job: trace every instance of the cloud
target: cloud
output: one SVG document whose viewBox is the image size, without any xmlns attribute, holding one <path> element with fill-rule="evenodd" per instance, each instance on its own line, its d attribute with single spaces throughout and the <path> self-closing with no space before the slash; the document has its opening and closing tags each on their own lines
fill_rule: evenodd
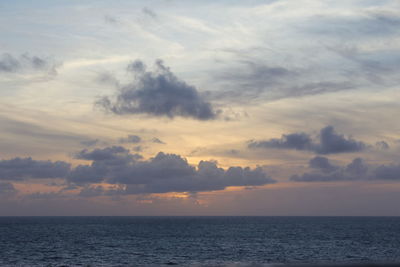
<svg viewBox="0 0 400 267">
<path fill-rule="evenodd" d="M 121 143 L 140 143 L 142 140 L 140 136 L 134 135 L 128 135 L 128 137 L 124 138 L 120 138 L 119 141 Z"/>
<path fill-rule="evenodd" d="M 302 133 L 292 133 L 294 134 L 281 135 L 283 136 L 279 139 L 274 138 L 269 140 L 263 141 L 251 141 L 248 145 L 249 148 L 268 148 L 287 149 L 306 150 L 310 150 L 312 149 L 314 145 L 312 142 L 311 138 L 308 134 Z"/>
<path fill-rule="evenodd" d="M 179 79 L 165 66 L 161 60 L 156 61 L 154 71 L 146 71 L 146 66 L 142 61 L 136 60 L 128 66 L 127 70 L 133 74 L 134 81 L 127 85 L 120 87 L 115 98 L 104 97 L 95 103 L 106 110 L 118 115 L 129 114 L 145 114 L 158 117 L 165 117 L 174 118 L 178 116 L 183 117 L 201 120 L 208 120 L 217 118 L 217 114 L 213 109 L 212 105 L 201 96 L 195 87 L 190 85 Z"/>
<path fill-rule="evenodd" d="M 55 161 L 57 162 L 48 161 L 34 160 L 30 157 L 26 158 L 21 158 L 17 157 L 9 160 L 0 160 L 0 179 L 5 180 L 22 180 L 32 178 L 62 178 L 66 176 L 70 170 L 70 164 L 62 161 Z"/>
<path fill-rule="evenodd" d="M 398 33 L 400 24 L 400 16 L 397 12 L 375 9 L 369 9 L 369 11 L 363 11 L 356 13 L 353 15 L 345 15 L 339 16 L 336 14 L 335 16 L 329 15 L 316 15 L 309 18 L 308 23 L 304 24 L 309 32 L 316 33 L 319 35 L 332 35 L 336 37 L 351 38 L 378 38 L 387 37 Z"/>
<path fill-rule="evenodd" d="M 127 186 L 126 191 L 133 194 L 144 193 L 186 192 L 212 191 L 217 190 L 222 190 L 229 186 L 254 186 L 274 183 L 275 181 L 269 177 L 259 168 L 254 169 L 238 167 L 231 167 L 226 170 L 218 167 L 216 162 L 208 161 L 201 161 L 196 168 L 188 164 L 186 160 L 177 155 L 160 153 L 148 162 L 143 162 L 136 165 L 130 176 L 123 181 Z M 148 180 L 144 182 L 140 177 L 146 176 Z"/>
<path fill-rule="evenodd" d="M 92 146 L 96 145 L 99 141 L 98 139 L 91 139 L 87 140 L 84 140 L 79 143 L 85 146 Z"/>
<path fill-rule="evenodd" d="M 216 74 L 212 74 L 215 83 L 221 83 L 223 89 L 218 91 L 212 92 L 212 97 L 217 99 L 228 100 L 232 101 L 233 100 L 245 101 L 257 99 L 263 92 L 268 92 L 270 97 L 275 98 L 275 94 L 282 95 L 282 88 L 279 87 L 287 80 L 294 78 L 297 74 L 295 72 L 280 66 L 271 66 L 259 61 L 255 59 L 240 59 L 239 61 L 240 65 L 233 67 L 229 67 L 221 72 Z M 240 58 L 242 57 L 244 51 L 238 52 L 234 51 L 234 54 Z"/>
<path fill-rule="evenodd" d="M 0 67 L 0 71 L 3 72 L 15 72 L 21 67 L 19 61 L 11 55 L 7 53 L 1 56 Z"/>
<path fill-rule="evenodd" d="M 213 99 L 232 102 L 236 101 L 242 104 L 271 101 L 288 98 L 293 98 L 358 89 L 362 90 L 379 85 L 394 86 L 398 84 L 399 56 L 398 47 L 391 42 L 400 33 L 400 14 L 397 7 L 386 3 L 379 7 L 351 7 L 347 5 L 338 5 L 334 11 L 328 8 L 308 10 L 295 18 L 290 16 L 293 20 L 289 24 L 279 23 L 280 27 L 278 31 L 270 30 L 282 38 L 279 43 L 269 42 L 267 46 L 256 42 L 243 47 L 220 49 L 224 56 L 219 57 L 219 64 L 227 64 L 224 68 L 210 71 L 213 85 L 220 85 L 217 90 L 212 91 Z M 319 41 L 312 44 L 307 41 L 312 39 Z M 293 47 L 300 49 L 293 54 Z M 371 45 L 379 40 L 380 45 Z M 316 60 L 303 60 L 310 57 Z M 296 42 L 291 41 L 296 35 Z"/>
<path fill-rule="evenodd" d="M 319 154 L 325 154 L 346 153 L 362 151 L 367 147 L 363 142 L 357 141 L 349 137 L 336 133 L 333 126 L 328 126 L 321 129 L 319 136 L 319 142 L 315 142 L 309 134 L 303 133 L 299 133 L 285 134 L 279 139 L 274 138 L 269 140 L 259 141 L 255 141 L 253 140 L 248 143 L 248 147 L 252 149 L 263 148 L 286 149 L 291 149 L 309 151 Z"/>
<path fill-rule="evenodd" d="M 112 174 L 117 176 L 125 172 L 130 165 L 137 160 L 141 158 L 141 155 L 137 154 L 131 154 L 128 149 L 120 146 L 114 146 L 101 149 L 95 149 L 91 151 L 85 149 L 77 153 L 75 157 L 79 159 L 88 160 L 92 161 L 91 165 L 79 165 L 68 174 L 68 181 L 74 183 L 80 184 L 91 183 L 97 183 L 103 181 L 108 175 Z"/>
<path fill-rule="evenodd" d="M 329 50 L 335 53 L 350 63 L 349 66 L 353 66 L 350 70 L 346 70 L 345 74 L 355 80 L 358 78 L 363 78 L 370 84 L 384 85 L 389 86 L 398 84 L 398 80 L 397 78 L 399 66 L 400 66 L 398 53 L 396 50 L 390 51 L 391 50 L 385 51 L 365 51 L 356 46 L 346 46 L 340 45 L 335 47 L 328 47 Z"/>
<path fill-rule="evenodd" d="M 387 142 L 383 141 L 377 141 L 379 142 L 375 142 L 377 143 L 375 144 L 378 149 L 382 150 L 386 150 L 390 148 L 389 144 Z"/>
<path fill-rule="evenodd" d="M 296 75 L 296 73 L 285 68 L 278 66 L 270 66 L 256 61 L 248 60 L 241 60 L 242 68 L 234 69 L 230 69 L 220 74 L 218 74 L 218 78 L 235 82 L 235 83 L 239 83 L 240 86 L 246 88 L 264 88 L 269 85 L 273 85 L 277 84 L 279 80 L 287 78 Z"/>
<path fill-rule="evenodd" d="M 146 7 L 145 6 L 142 10 L 143 13 L 148 16 L 152 18 L 156 18 L 157 17 L 156 13 L 152 10 Z"/>
<path fill-rule="evenodd" d="M 71 183 L 81 185 L 89 185 L 93 183 L 99 183 L 103 182 L 118 185 L 125 185 L 124 194 L 160 193 L 173 192 L 193 192 L 222 190 L 229 186 L 255 186 L 267 184 L 276 182 L 265 174 L 261 168 L 250 169 L 249 167 L 231 167 L 226 170 L 218 167 L 216 162 L 212 161 L 202 161 L 195 167 L 189 164 L 187 160 L 176 154 L 167 154 L 160 152 L 154 157 L 148 160 L 143 160 L 136 156 L 138 154 L 131 154 L 125 149 L 118 147 L 110 147 L 101 150 L 97 149 L 90 151 L 84 150 L 77 154 L 82 158 L 92 160 L 92 165 L 80 165 L 70 172 L 67 179 Z"/>
<path fill-rule="evenodd" d="M 66 132 L 62 130 L 57 130 L 50 128 L 48 128 L 49 124 L 45 127 L 31 122 L 18 120 L 6 116 L 0 115 L 0 121 L 2 133 L 3 132 L 9 133 L 21 139 L 34 139 L 41 143 L 45 142 L 52 141 L 59 143 L 74 143 L 79 142 L 86 141 L 89 139 L 82 135 L 76 133 L 72 133 Z"/>
<path fill-rule="evenodd" d="M 317 157 L 310 160 L 309 165 L 318 171 L 311 172 L 300 175 L 294 175 L 290 178 L 292 181 L 303 182 L 326 182 L 341 181 L 364 180 L 368 179 L 367 171 L 368 167 L 361 158 L 354 159 L 351 163 L 346 166 L 340 167 L 332 165 L 327 158 Z"/>
<path fill-rule="evenodd" d="M 164 142 L 158 138 L 154 137 L 155 138 L 152 138 L 151 142 L 161 144 L 165 144 L 165 142 Z"/>
<path fill-rule="evenodd" d="M 319 170 L 325 173 L 329 173 L 337 169 L 338 167 L 330 163 L 328 158 L 327 158 L 319 156 L 312 158 L 309 162 L 309 167 L 315 169 Z"/>
<path fill-rule="evenodd" d="M 332 126 L 328 126 L 320 130 L 320 144 L 316 147 L 316 152 L 320 154 L 331 154 L 336 153 L 355 152 L 364 150 L 367 147 L 364 143 L 357 141 L 349 137 L 349 138 L 344 137 L 343 135 L 337 134 Z"/>
<path fill-rule="evenodd" d="M 119 21 L 116 17 L 109 15 L 104 15 L 104 22 L 108 24 L 114 25 L 119 23 Z"/>
<path fill-rule="evenodd" d="M 100 73 L 96 76 L 95 81 L 100 84 L 107 85 L 119 86 L 119 82 L 117 78 L 111 73 L 107 72 L 103 72 L 101 73 Z"/>
<path fill-rule="evenodd" d="M 0 57 L 0 73 L 13 73 L 21 71 L 44 71 L 50 74 L 57 74 L 56 68 L 59 66 L 56 63 L 52 62 L 48 59 L 43 58 L 36 56 L 31 56 L 28 54 L 23 54 L 18 57 L 14 57 L 14 56 L 8 53 L 3 53 Z"/>
<path fill-rule="evenodd" d="M 141 152 L 143 149 L 143 147 L 139 145 L 140 146 L 136 146 L 131 149 L 136 152 Z"/>
<path fill-rule="evenodd" d="M 118 160 L 125 159 L 129 160 L 133 157 L 134 158 L 138 158 L 139 156 L 135 154 L 133 155 L 129 153 L 129 150 L 121 146 L 111 146 L 113 147 L 108 147 L 101 149 L 95 149 L 91 151 L 90 151 L 86 149 L 82 150 L 75 155 L 76 158 L 79 159 L 97 161 L 103 161 Z"/>
<path fill-rule="evenodd" d="M 292 181 L 303 182 L 323 182 L 346 181 L 352 181 L 361 180 L 365 181 L 374 180 L 400 180 L 400 164 L 382 165 L 377 166 L 366 164 L 362 158 L 355 158 L 352 162 L 345 166 L 336 166 L 331 164 L 327 158 L 321 157 L 315 157 L 309 161 L 309 167 L 314 171 L 298 175 L 294 175 L 290 178 Z"/>
<path fill-rule="evenodd" d="M 374 176 L 376 179 L 391 180 L 400 180 L 400 164 L 397 165 L 393 164 L 391 165 L 382 165 L 378 167 L 374 170 Z"/>
<path fill-rule="evenodd" d="M 284 88 L 280 91 L 284 94 L 275 98 L 293 97 L 297 97 L 310 95 L 314 95 L 326 93 L 330 93 L 339 91 L 352 89 L 355 88 L 355 85 L 348 81 L 335 81 L 337 82 L 329 81 L 319 81 L 321 82 L 308 83 L 298 86 L 299 85 L 289 86 Z"/>
<path fill-rule="evenodd" d="M 17 191 L 12 183 L 6 182 L 0 182 L 0 195 L 4 195 L 15 194 Z"/>
<path fill-rule="evenodd" d="M 356 88 L 356 84 L 349 78 L 340 74 L 341 77 L 335 77 L 324 74 L 323 76 L 311 66 L 302 68 L 291 66 L 282 66 L 278 64 L 268 64 L 259 58 L 267 58 L 265 51 L 261 53 L 256 49 L 253 51 L 231 51 L 239 63 L 236 67 L 230 67 L 236 62 L 229 62 L 229 67 L 216 74 L 211 74 L 214 84 L 220 85 L 220 90 L 210 92 L 212 98 L 224 101 L 233 101 L 241 103 L 247 103 L 250 101 L 271 101 L 281 99 L 315 95 L 348 90 Z"/>
</svg>

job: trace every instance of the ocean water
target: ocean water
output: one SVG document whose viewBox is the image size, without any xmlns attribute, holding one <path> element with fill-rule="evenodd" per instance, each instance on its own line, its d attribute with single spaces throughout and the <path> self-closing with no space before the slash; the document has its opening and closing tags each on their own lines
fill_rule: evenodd
<svg viewBox="0 0 400 267">
<path fill-rule="evenodd" d="M 268 266 L 276 264 L 333 264 L 400 263 L 400 217 L 0 217 L 0 266 L 158 266 L 162 265 L 195 266 Z"/>
</svg>

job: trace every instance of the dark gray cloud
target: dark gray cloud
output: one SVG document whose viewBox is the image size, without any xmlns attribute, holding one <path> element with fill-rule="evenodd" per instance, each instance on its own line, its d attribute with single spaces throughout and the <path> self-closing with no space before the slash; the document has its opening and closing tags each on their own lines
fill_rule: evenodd
<svg viewBox="0 0 400 267">
<path fill-rule="evenodd" d="M 385 150 L 389 149 L 390 147 L 388 143 L 384 141 L 377 141 L 379 142 L 375 142 L 377 143 L 375 144 L 378 149 Z"/>
<path fill-rule="evenodd" d="M 302 175 L 293 175 L 290 179 L 290 180 L 298 182 L 329 182 L 353 180 L 351 178 L 346 176 L 341 172 L 324 173 L 320 173 L 314 172 L 316 173 L 305 173 Z"/>
<path fill-rule="evenodd" d="M 142 74 L 146 71 L 147 65 L 146 67 L 145 63 L 140 60 L 136 60 L 127 65 L 127 71 L 129 72 Z"/>
<path fill-rule="evenodd" d="M 95 149 L 91 151 L 85 149 L 77 153 L 75 157 L 79 159 L 88 160 L 92 161 L 91 165 L 79 165 L 68 174 L 68 181 L 79 184 L 94 183 L 101 182 L 109 175 L 118 176 L 123 174 L 131 164 L 137 160 L 143 158 L 138 154 L 131 154 L 129 150 L 119 146 L 114 146 L 101 149 Z"/>
<path fill-rule="evenodd" d="M 322 182 L 345 181 L 352 181 L 361 180 L 365 181 L 372 180 L 396 180 L 400 181 L 400 164 L 380 165 L 372 165 L 365 163 L 363 159 L 359 158 L 355 158 L 352 162 L 345 166 L 336 166 L 331 164 L 327 158 L 319 157 L 315 157 L 309 161 L 309 167 L 314 171 L 298 175 L 294 175 L 290 178 L 292 181 L 303 182 Z"/>
<path fill-rule="evenodd" d="M 189 165 L 184 159 L 177 155 L 160 153 L 156 157 L 147 162 L 139 163 L 129 177 L 122 181 L 127 185 L 126 191 L 133 194 L 144 193 L 186 192 L 212 191 L 217 190 L 222 190 L 229 186 L 254 186 L 267 184 L 276 182 L 269 177 L 259 168 L 254 169 L 238 167 L 231 167 L 226 170 L 219 168 L 215 162 L 209 161 L 201 161 L 196 168 Z M 140 178 L 144 176 L 149 180 L 144 183 Z"/>
<path fill-rule="evenodd" d="M 165 144 L 165 142 L 164 142 L 158 138 L 154 137 L 154 139 L 153 137 L 151 141 L 154 143 L 161 144 Z"/>
<path fill-rule="evenodd" d="M 17 157 L 12 159 L 6 160 L 0 160 L 0 179 L 5 180 L 22 180 L 32 178 L 61 178 L 66 176 L 70 170 L 70 164 L 62 161 L 58 161 L 54 162 L 50 161 L 33 160 L 32 158 L 21 158 Z"/>
<path fill-rule="evenodd" d="M 140 136 L 134 135 L 129 135 L 125 138 L 120 138 L 119 141 L 121 143 L 140 143 L 142 140 Z"/>
<path fill-rule="evenodd" d="M 135 154 L 130 154 L 128 149 L 123 148 L 125 147 L 119 146 L 111 146 L 113 147 L 108 147 L 101 149 L 95 149 L 91 151 L 90 151 L 86 149 L 82 150 L 75 155 L 76 158 L 79 159 L 97 161 L 101 161 L 118 160 L 125 159 L 129 160 L 132 158 L 140 158 L 139 155 Z"/>
<path fill-rule="evenodd" d="M 126 185 L 124 194 L 160 193 L 171 192 L 192 192 L 222 190 L 229 186 L 254 186 L 267 184 L 276 182 L 265 174 L 261 168 L 254 169 L 238 167 L 231 167 L 226 170 L 218 167 L 216 162 L 210 161 L 201 161 L 197 167 L 191 166 L 185 159 L 178 155 L 172 154 L 158 153 L 155 157 L 148 160 L 142 160 L 134 154 L 127 153 L 127 150 L 117 147 L 111 147 L 100 150 L 86 151 L 81 151 L 78 155 L 82 158 L 93 160 L 92 165 L 80 165 L 70 172 L 68 177 L 68 181 L 75 184 L 88 185 L 95 183 L 105 182 L 118 185 Z"/>
<path fill-rule="evenodd" d="M 211 104 L 202 97 L 194 86 L 189 85 L 183 81 L 178 79 L 161 60 L 156 60 L 155 71 L 146 71 L 146 65 L 142 62 L 138 60 L 128 65 L 128 70 L 132 73 L 135 78 L 133 82 L 125 86 L 120 87 L 118 92 L 115 98 L 104 97 L 95 103 L 106 110 L 119 115 L 128 114 L 146 114 L 154 116 L 162 116 L 172 118 L 178 116 L 203 120 L 215 119 L 217 115 Z"/>
<path fill-rule="evenodd" d="M 309 151 L 319 154 L 326 154 L 345 153 L 363 151 L 367 146 L 363 142 L 357 141 L 349 137 L 345 137 L 344 135 L 336 133 L 332 126 L 328 126 L 321 129 L 319 136 L 319 142 L 315 142 L 309 134 L 303 133 L 299 133 L 285 134 L 279 139 L 274 138 L 269 140 L 259 141 L 255 141 L 253 140 L 248 143 L 248 147 L 252 149 L 262 148 L 291 149 Z"/>
<path fill-rule="evenodd" d="M 140 152 L 143 151 L 143 147 L 139 145 L 140 146 L 136 146 L 131 149 L 136 152 Z"/>
<path fill-rule="evenodd" d="M 1 56 L 0 63 L 0 71 L 3 72 L 15 72 L 22 67 L 19 61 L 11 55 L 7 53 Z"/>
<path fill-rule="evenodd" d="M 346 166 L 345 171 L 347 173 L 353 176 L 354 177 L 360 177 L 365 178 L 367 174 L 368 170 L 368 166 L 364 161 L 364 160 L 360 158 L 355 158 L 351 163 Z"/>
<path fill-rule="evenodd" d="M 382 165 L 378 167 L 374 170 L 374 176 L 376 179 L 391 180 L 399 180 L 400 182 L 400 164 L 394 164 L 390 165 Z"/>
<path fill-rule="evenodd" d="M 100 84 L 108 85 L 119 86 L 119 82 L 117 78 L 111 73 L 107 72 L 103 72 L 101 73 L 100 73 L 96 76 L 95 81 Z"/>
<path fill-rule="evenodd" d="M 13 194 L 17 193 L 17 191 L 12 183 L 6 182 L 0 182 L 0 195 L 6 195 Z"/>
<path fill-rule="evenodd" d="M 45 71 L 51 74 L 57 74 L 56 69 L 58 65 L 50 60 L 36 56 L 31 56 L 28 54 L 23 54 L 18 57 L 16 57 L 8 53 L 5 53 L 0 56 L 0 72 L 10 73 L 28 70 L 39 71 Z"/>
<path fill-rule="evenodd" d="M 309 167 L 315 169 L 319 170 L 325 173 L 329 173 L 338 169 L 338 167 L 334 165 L 331 164 L 328 158 L 319 156 L 312 158 L 309 162 Z"/>
<path fill-rule="evenodd" d="M 292 181 L 303 182 L 323 182 L 344 181 L 365 180 L 369 179 L 367 172 L 368 171 L 368 167 L 361 158 L 354 159 L 351 163 L 346 166 L 341 167 L 332 165 L 327 158 L 317 157 L 310 160 L 310 167 L 314 168 L 316 171 L 299 175 L 294 175 L 290 178 Z"/>
<path fill-rule="evenodd" d="M 343 135 L 337 134 L 332 126 L 328 126 L 320 130 L 320 144 L 316 148 L 316 152 L 322 154 L 342 153 L 349 152 L 355 152 L 365 150 L 366 146 L 363 142 L 357 141 L 349 137 L 347 138 Z"/>
<path fill-rule="evenodd" d="M 292 134 L 285 134 L 279 139 L 274 138 L 269 140 L 263 141 L 251 141 L 248 145 L 249 148 L 270 148 L 285 149 L 308 150 L 312 150 L 314 145 L 311 138 L 308 134 L 302 133 L 294 133 Z"/>
</svg>

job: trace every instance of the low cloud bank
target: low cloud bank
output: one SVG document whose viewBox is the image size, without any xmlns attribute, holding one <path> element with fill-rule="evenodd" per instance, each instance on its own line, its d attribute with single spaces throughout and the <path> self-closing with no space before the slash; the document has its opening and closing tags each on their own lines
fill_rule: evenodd
<svg viewBox="0 0 400 267">
<path fill-rule="evenodd" d="M 318 140 L 314 140 L 311 135 L 302 132 L 298 133 L 285 134 L 279 139 L 275 138 L 267 140 L 255 141 L 250 141 L 247 146 L 252 149 L 266 148 L 283 149 L 291 149 L 296 150 L 311 151 L 318 154 L 328 154 L 345 153 L 356 152 L 364 150 L 367 146 L 365 143 L 355 140 L 352 138 L 339 134 L 335 131 L 333 126 L 328 126 L 321 129 Z"/>
<path fill-rule="evenodd" d="M 356 158 L 351 162 L 344 166 L 337 166 L 331 163 L 328 158 L 318 156 L 313 158 L 309 162 L 309 167 L 312 171 L 299 175 L 294 175 L 290 178 L 292 181 L 303 182 L 331 182 L 338 181 L 385 180 L 400 181 L 400 164 L 380 165 L 372 165 L 368 164 L 361 158 Z"/>
<path fill-rule="evenodd" d="M 86 191 L 81 193 L 85 195 L 97 193 L 102 194 L 137 194 L 179 192 L 197 192 L 222 190 L 230 186 L 259 186 L 276 182 L 259 167 L 255 168 L 232 166 L 227 169 L 219 168 L 216 161 L 200 161 L 197 166 L 190 165 L 187 160 L 179 155 L 159 152 L 155 157 L 145 160 L 139 154 L 133 153 L 121 146 L 104 147 L 91 150 L 85 149 L 75 154 L 76 159 L 91 161 L 89 165 L 80 164 L 73 169 L 69 163 L 61 161 L 56 162 L 35 160 L 31 158 L 17 158 L 0 161 L 0 179 L 10 182 L 15 181 L 24 181 L 35 178 L 51 179 L 56 178 L 63 178 L 68 188 L 84 187 Z M 93 190 L 98 183 L 107 183 L 118 188 L 104 192 L 103 186 Z"/>
</svg>

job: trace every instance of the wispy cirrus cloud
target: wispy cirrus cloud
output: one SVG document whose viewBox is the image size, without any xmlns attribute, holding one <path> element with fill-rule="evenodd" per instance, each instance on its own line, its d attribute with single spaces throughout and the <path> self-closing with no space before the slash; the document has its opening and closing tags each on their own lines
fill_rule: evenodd
<svg viewBox="0 0 400 267">
<path fill-rule="evenodd" d="M 36 56 L 31 56 L 26 53 L 19 56 L 14 56 L 9 53 L 3 53 L 0 57 L 0 73 L 13 73 L 25 71 L 38 71 L 43 72 L 54 75 L 58 74 L 56 69 L 59 65 L 49 58 L 45 58 Z"/>
</svg>

